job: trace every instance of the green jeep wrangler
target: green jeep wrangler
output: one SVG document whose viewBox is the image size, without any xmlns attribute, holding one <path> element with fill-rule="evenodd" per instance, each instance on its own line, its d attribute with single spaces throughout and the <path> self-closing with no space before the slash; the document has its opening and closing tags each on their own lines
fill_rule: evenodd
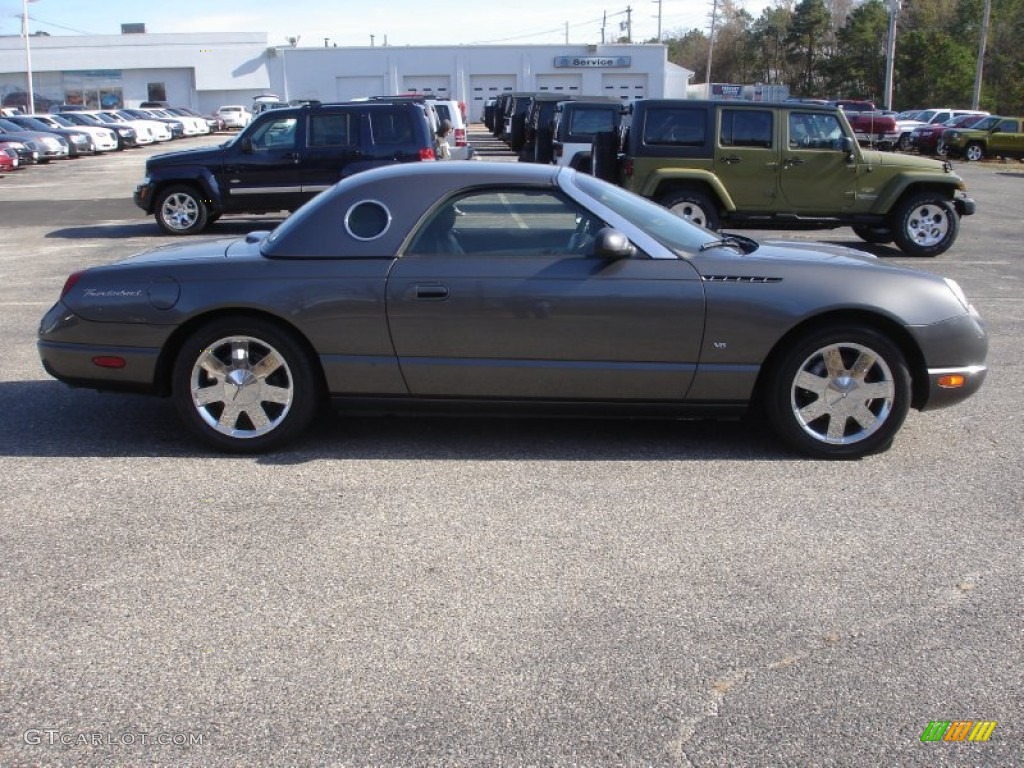
<svg viewBox="0 0 1024 768">
<path fill-rule="evenodd" d="M 834 107 L 802 103 L 767 103 L 651 99 L 635 102 L 617 137 L 607 133 L 595 137 L 592 153 L 595 174 L 651 199 L 711 230 L 725 225 L 764 228 L 803 229 L 851 226 L 856 234 L 869 243 L 894 243 L 909 256 L 936 256 L 951 247 L 959 231 L 959 218 L 975 212 L 975 202 L 965 196 L 965 184 L 946 162 L 909 155 L 863 149 L 859 145 L 843 112 Z"/>
<path fill-rule="evenodd" d="M 978 161 L 987 156 L 997 156 L 1024 159 L 1024 118 L 1012 117 L 989 116 L 967 128 L 948 129 L 943 132 L 941 140 L 950 156 L 964 158 L 970 161 Z"/>
</svg>

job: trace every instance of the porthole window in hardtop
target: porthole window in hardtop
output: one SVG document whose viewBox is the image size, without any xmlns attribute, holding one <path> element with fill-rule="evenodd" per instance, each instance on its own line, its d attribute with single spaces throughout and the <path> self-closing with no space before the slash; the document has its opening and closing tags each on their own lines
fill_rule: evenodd
<svg viewBox="0 0 1024 768">
<path fill-rule="evenodd" d="M 389 227 L 392 219 L 390 212 L 383 203 L 375 200 L 366 200 L 355 204 L 350 208 L 345 217 L 345 228 L 350 235 L 358 240 L 365 241 L 376 239 L 385 233 Z"/>
</svg>

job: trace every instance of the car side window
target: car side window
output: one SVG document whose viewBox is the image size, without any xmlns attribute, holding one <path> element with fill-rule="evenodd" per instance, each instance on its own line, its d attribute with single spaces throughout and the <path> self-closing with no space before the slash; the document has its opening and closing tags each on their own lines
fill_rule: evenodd
<svg viewBox="0 0 1024 768">
<path fill-rule="evenodd" d="M 837 150 L 842 148 L 841 140 L 843 133 L 837 117 L 831 114 L 791 112 L 788 119 L 788 141 L 790 149 L 818 149 Z"/>
<path fill-rule="evenodd" d="M 342 113 L 312 115 L 310 119 L 309 134 L 309 147 L 324 147 L 347 146 L 357 143 L 351 113 L 346 112 Z"/>
<path fill-rule="evenodd" d="M 700 147 L 704 145 L 706 137 L 706 111 L 702 108 L 673 108 L 669 109 L 652 109 L 648 111 L 644 126 L 643 140 L 644 144 L 692 147 Z"/>
<path fill-rule="evenodd" d="M 551 190 L 477 190 L 446 202 L 428 216 L 410 244 L 406 254 L 413 256 L 467 255 L 514 259 L 559 256 L 585 258 L 590 254 L 596 233 L 604 225 L 602 221 L 563 196 Z"/>
<path fill-rule="evenodd" d="M 273 151 L 291 149 L 295 148 L 297 119 L 293 117 L 283 117 L 283 118 L 268 120 L 260 126 L 251 136 L 251 142 L 254 151 Z"/>
<path fill-rule="evenodd" d="M 773 147 L 773 114 L 769 111 L 722 109 L 719 142 L 721 146 L 768 148 Z"/>
<path fill-rule="evenodd" d="M 411 114 L 404 110 L 380 110 L 370 112 L 371 129 L 376 145 L 400 145 L 412 143 L 414 139 L 414 132 Z"/>
</svg>

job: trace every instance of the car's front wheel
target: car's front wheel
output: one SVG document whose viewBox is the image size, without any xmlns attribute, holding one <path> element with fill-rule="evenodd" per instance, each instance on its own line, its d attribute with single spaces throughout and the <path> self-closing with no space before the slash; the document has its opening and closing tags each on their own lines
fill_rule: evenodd
<svg viewBox="0 0 1024 768">
<path fill-rule="evenodd" d="M 657 202 L 677 215 L 709 230 L 719 230 L 719 219 L 717 207 L 707 195 L 699 191 L 683 190 L 675 192 L 671 192 L 659 198 Z"/>
<path fill-rule="evenodd" d="M 167 188 L 161 192 L 156 202 L 155 217 L 159 226 L 167 235 L 188 235 L 197 233 L 203 230 L 209 222 L 209 212 L 197 189 L 193 187 L 180 185 Z"/>
<path fill-rule="evenodd" d="M 875 330 L 853 326 L 826 328 L 805 334 L 789 347 L 769 373 L 764 402 L 767 417 L 780 439 L 791 448 L 816 458 L 851 459 L 886 450 L 903 423 L 909 409 L 911 394 L 911 381 L 904 356 L 896 345 Z"/>
<path fill-rule="evenodd" d="M 943 253 L 951 247 L 958 234 L 960 221 L 954 205 L 948 200 L 930 192 L 923 192 L 909 197 L 900 204 L 892 214 L 892 230 L 896 244 L 907 255 L 932 257 Z"/>
<path fill-rule="evenodd" d="M 223 318 L 204 325 L 185 341 L 177 357 L 172 374 L 172 396 L 180 415 L 188 427 L 202 439 L 220 450 L 244 453 L 255 453 L 275 449 L 297 436 L 311 421 L 320 401 L 319 379 L 309 355 L 291 335 L 268 321 L 251 318 Z"/>
<path fill-rule="evenodd" d="M 975 141 L 966 146 L 964 152 L 964 156 L 966 160 L 974 162 L 980 161 L 984 158 L 985 154 L 983 146 Z"/>
</svg>

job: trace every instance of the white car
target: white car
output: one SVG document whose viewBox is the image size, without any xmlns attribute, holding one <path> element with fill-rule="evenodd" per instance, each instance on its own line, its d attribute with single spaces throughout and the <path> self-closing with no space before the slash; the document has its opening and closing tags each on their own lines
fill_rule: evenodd
<svg viewBox="0 0 1024 768">
<path fill-rule="evenodd" d="M 37 114 L 32 116 L 56 129 L 71 129 L 87 133 L 92 137 L 96 152 L 115 151 L 119 145 L 117 134 L 112 130 L 106 128 L 88 125 L 82 125 L 68 119 L 58 113 L 52 114 Z"/>
<path fill-rule="evenodd" d="M 216 115 L 224 121 L 226 129 L 241 129 L 247 126 L 252 119 L 252 115 L 244 106 L 238 105 L 225 105 L 217 108 Z"/>
<path fill-rule="evenodd" d="M 171 129 L 167 123 L 156 120 L 141 118 L 133 114 L 123 110 L 117 110 L 109 113 L 116 117 L 126 121 L 144 124 L 150 128 L 154 139 L 156 142 L 170 141 L 173 137 Z"/>
<path fill-rule="evenodd" d="M 127 120 L 115 113 L 102 111 L 89 111 L 78 114 L 86 114 L 90 115 L 102 123 L 113 126 L 126 126 L 133 129 L 135 136 L 135 143 L 138 145 L 147 145 L 155 143 L 156 139 L 151 128 L 141 121 Z"/>
<path fill-rule="evenodd" d="M 209 126 L 205 119 L 183 114 L 174 113 L 162 108 L 152 108 L 144 110 L 159 119 L 170 119 L 177 120 L 182 123 L 185 136 L 192 136 L 205 135 L 210 132 Z"/>
</svg>

